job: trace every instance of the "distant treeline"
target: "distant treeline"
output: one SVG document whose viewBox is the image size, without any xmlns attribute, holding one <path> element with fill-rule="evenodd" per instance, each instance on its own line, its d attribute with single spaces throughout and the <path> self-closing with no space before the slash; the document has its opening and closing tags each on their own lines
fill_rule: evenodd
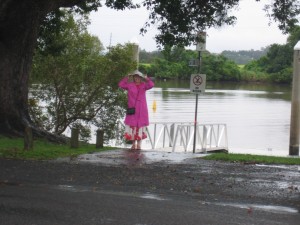
<svg viewBox="0 0 300 225">
<path fill-rule="evenodd" d="M 287 83 L 291 83 L 292 79 L 293 48 L 300 38 L 300 27 L 296 26 L 289 34 L 286 44 L 272 44 L 259 50 L 224 51 L 220 54 L 216 54 L 208 52 L 203 52 L 201 63 L 201 73 L 207 74 L 207 79 L 213 81 L 223 81 L 264 82 Z M 198 67 L 190 67 L 190 61 L 198 58 L 198 52 L 180 47 L 175 47 L 170 48 L 166 47 L 161 51 L 147 52 L 144 50 L 140 50 L 140 63 L 139 67 L 141 71 L 159 79 L 189 79 L 190 75 L 198 71 Z"/>
<path fill-rule="evenodd" d="M 224 56 L 229 59 L 230 59 L 239 65 L 244 65 L 254 60 L 256 60 L 266 55 L 269 48 L 263 48 L 260 50 L 256 50 L 250 49 L 252 50 L 246 50 L 232 51 L 226 50 L 220 53 Z"/>
<path fill-rule="evenodd" d="M 266 55 L 269 48 L 267 47 L 265 48 L 261 48 L 261 50 L 252 50 L 254 49 L 248 50 L 230 51 L 228 50 L 222 51 L 221 54 L 222 55 L 239 65 L 244 65 L 254 60 L 256 60 Z M 162 55 L 161 51 L 156 51 L 148 52 L 144 50 L 143 49 L 140 53 L 140 62 L 143 63 L 152 63 L 154 60 L 154 58 L 163 58 L 163 53 Z"/>
</svg>

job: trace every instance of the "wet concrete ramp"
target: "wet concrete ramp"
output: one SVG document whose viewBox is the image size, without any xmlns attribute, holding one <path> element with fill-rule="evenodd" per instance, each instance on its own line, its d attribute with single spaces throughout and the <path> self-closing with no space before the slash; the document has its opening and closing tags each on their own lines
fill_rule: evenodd
<svg viewBox="0 0 300 225">
<path fill-rule="evenodd" d="M 178 163 L 185 162 L 189 160 L 205 156 L 206 154 L 199 153 L 181 152 L 153 151 L 155 150 L 139 150 L 123 149 L 118 150 L 114 150 L 89 154 L 84 154 L 79 156 L 73 160 L 77 161 L 81 163 L 98 163 L 111 165 L 126 164 L 149 164 L 159 162 L 174 163 Z"/>
</svg>

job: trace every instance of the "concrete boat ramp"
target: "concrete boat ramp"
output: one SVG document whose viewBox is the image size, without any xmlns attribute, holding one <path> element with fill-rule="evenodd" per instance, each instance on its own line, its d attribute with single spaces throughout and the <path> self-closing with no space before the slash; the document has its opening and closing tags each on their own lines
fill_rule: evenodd
<svg viewBox="0 0 300 225">
<path fill-rule="evenodd" d="M 150 164 L 158 162 L 173 163 L 180 163 L 189 161 L 189 160 L 201 157 L 208 155 L 203 153 L 181 152 L 176 152 L 156 150 L 141 150 L 121 149 L 113 150 L 107 151 L 81 155 L 71 161 L 76 161 L 79 163 L 98 163 L 110 165 L 139 164 Z"/>
</svg>

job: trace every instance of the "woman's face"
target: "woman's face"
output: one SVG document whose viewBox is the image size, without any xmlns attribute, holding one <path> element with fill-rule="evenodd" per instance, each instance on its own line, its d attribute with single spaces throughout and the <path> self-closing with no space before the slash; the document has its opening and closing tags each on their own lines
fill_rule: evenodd
<svg viewBox="0 0 300 225">
<path fill-rule="evenodd" d="M 134 82 L 137 83 L 141 83 L 141 77 L 137 75 L 134 75 Z"/>
</svg>

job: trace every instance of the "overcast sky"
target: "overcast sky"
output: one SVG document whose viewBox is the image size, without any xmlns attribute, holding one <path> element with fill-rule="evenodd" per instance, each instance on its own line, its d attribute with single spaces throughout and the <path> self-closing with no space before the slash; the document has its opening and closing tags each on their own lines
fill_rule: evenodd
<svg viewBox="0 0 300 225">
<path fill-rule="evenodd" d="M 215 53 L 219 53 L 225 50 L 230 50 L 234 51 L 243 50 L 259 50 L 262 48 L 274 43 L 282 44 L 286 43 L 287 36 L 282 34 L 273 20 L 271 26 L 268 25 L 269 20 L 265 15 L 263 8 L 266 1 L 257 2 L 254 0 L 242 0 L 237 11 L 233 13 L 237 18 L 237 23 L 233 26 L 226 26 L 216 29 L 211 29 L 207 31 L 206 48 L 209 51 Z M 143 36 L 139 34 L 139 30 L 147 20 L 148 16 L 148 12 L 144 9 L 120 11 L 112 10 L 101 6 L 98 11 L 91 14 L 91 24 L 89 27 L 89 32 L 94 35 L 98 36 L 104 47 L 108 47 L 109 45 L 124 44 L 134 40 L 138 42 L 141 49 L 148 51 L 153 51 L 157 49 L 154 37 L 157 32 L 156 27 L 151 27 L 147 34 Z"/>
</svg>

